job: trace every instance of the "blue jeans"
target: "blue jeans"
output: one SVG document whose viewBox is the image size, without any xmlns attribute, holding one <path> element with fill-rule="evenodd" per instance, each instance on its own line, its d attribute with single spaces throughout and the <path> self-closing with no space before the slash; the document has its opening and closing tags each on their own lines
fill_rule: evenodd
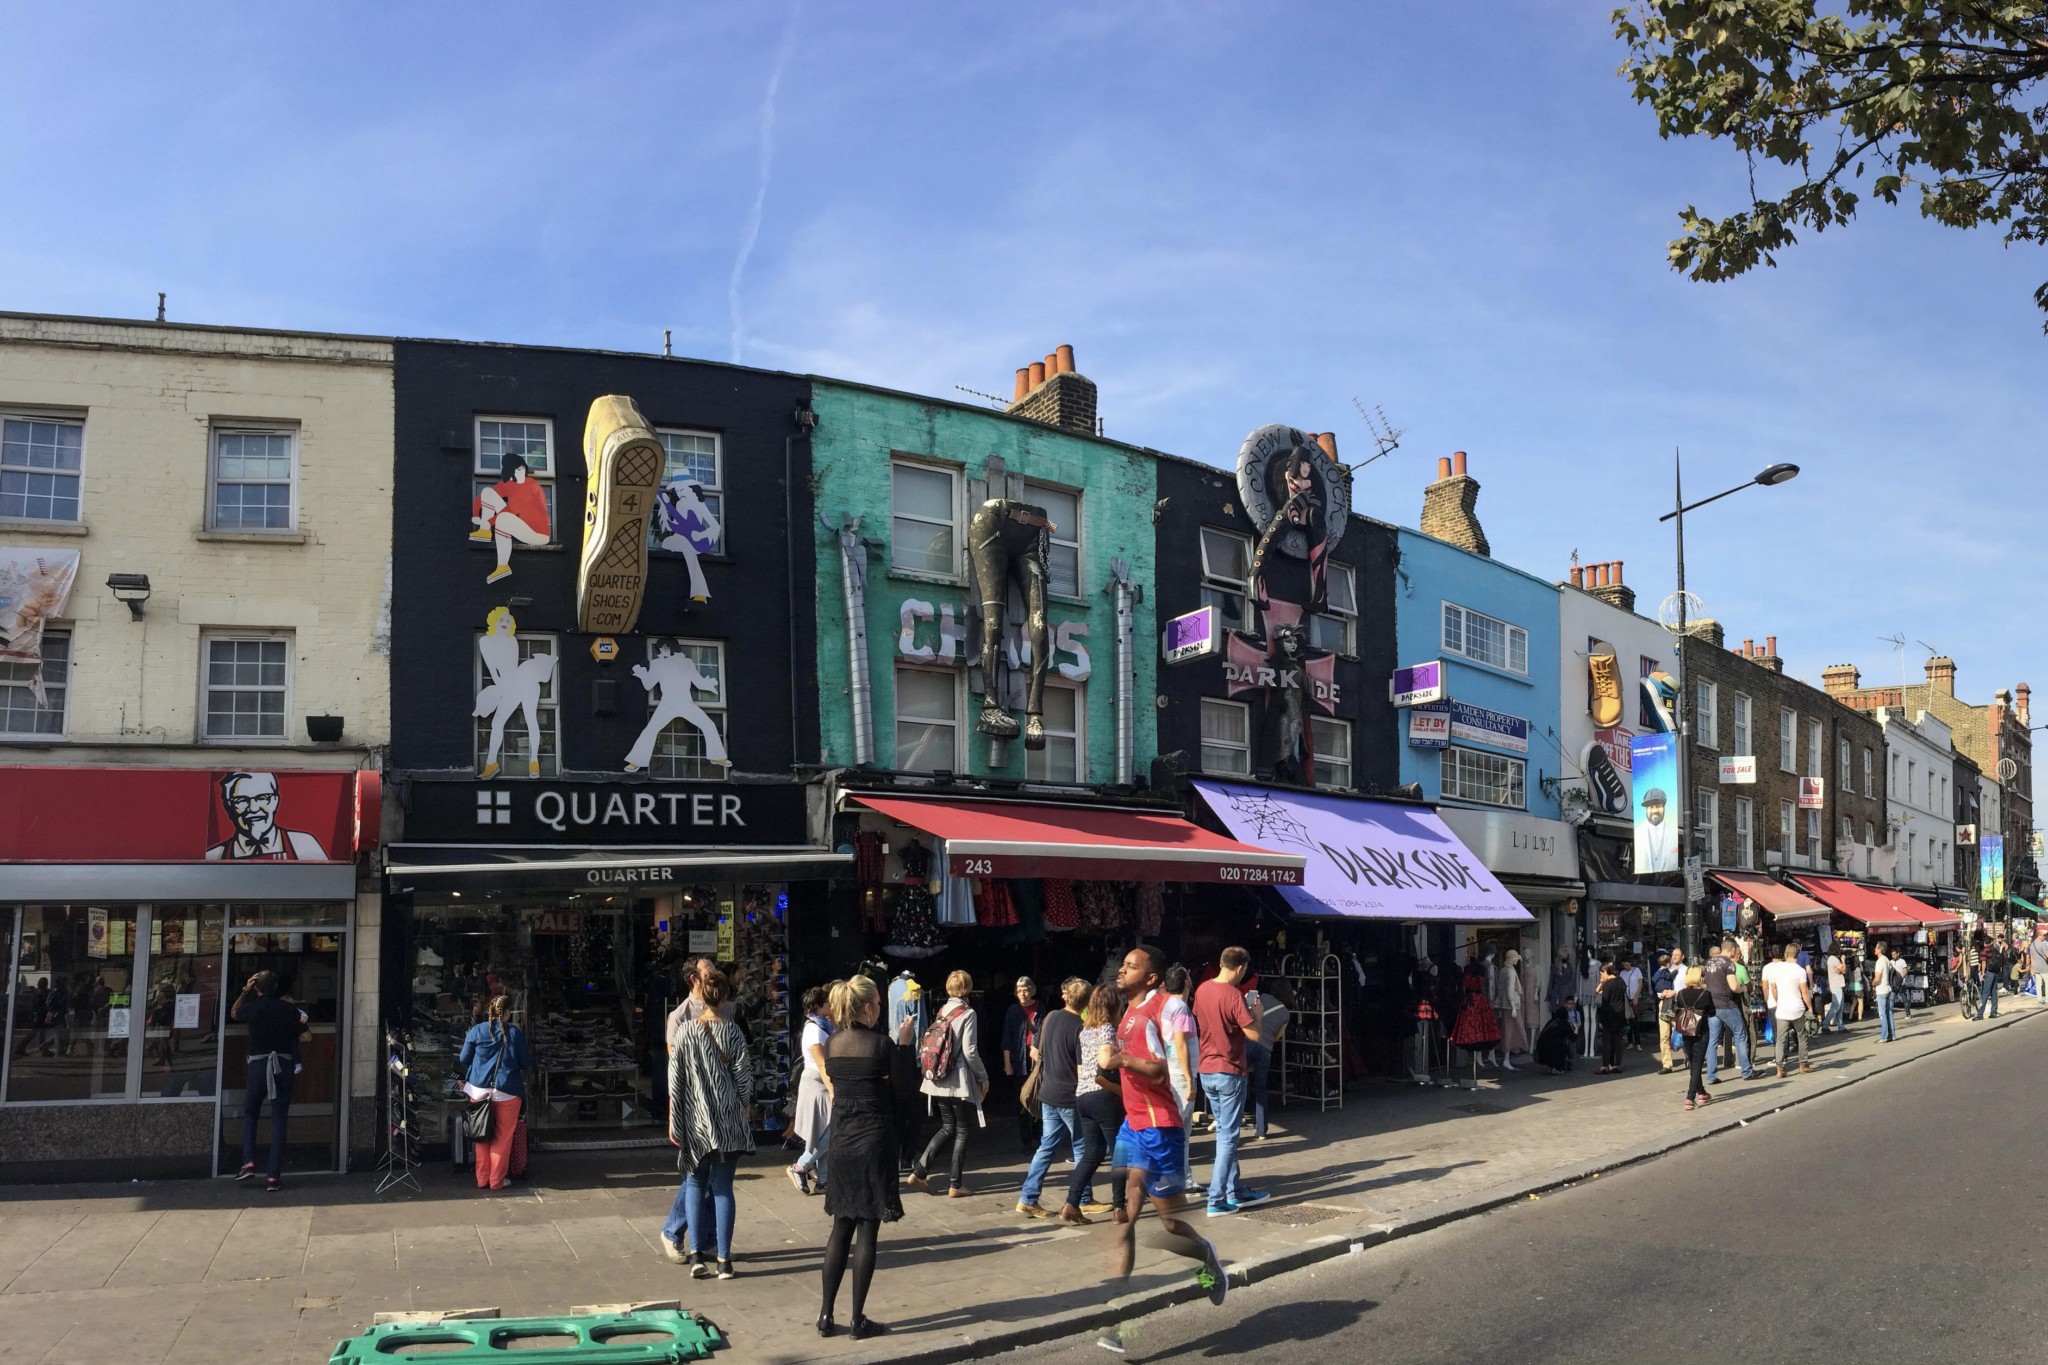
<svg viewBox="0 0 2048 1365">
<path fill-rule="evenodd" d="M 1983 974 L 1981 993 L 1982 1017 L 1997 1017 L 1998 979 L 1996 974 L 1988 971 Z"/>
<path fill-rule="evenodd" d="M 794 1164 L 799 1170 L 815 1174 L 820 1185 L 826 1183 L 828 1175 L 825 1155 L 830 1139 L 830 1123 L 815 1135 Z"/>
<path fill-rule="evenodd" d="M 1237 1153 L 1241 1124 L 1249 1083 L 1244 1075 L 1221 1073 L 1200 1073 L 1200 1083 L 1209 1100 L 1215 1123 L 1215 1161 L 1207 1195 L 1212 1206 L 1234 1201 L 1242 1188 Z"/>
<path fill-rule="evenodd" d="M 1880 1030 L 1880 1040 L 1888 1042 L 1896 1039 L 1895 1025 L 1893 1012 L 1894 994 L 1886 991 L 1875 996 L 1878 1009 Z"/>
<path fill-rule="evenodd" d="M 679 1188 L 664 1228 L 664 1236 L 681 1246 L 687 1232 L 689 1251 L 708 1255 L 715 1230 L 716 1259 L 729 1261 L 736 1208 L 733 1190 L 737 1159 L 710 1159 L 700 1162 Z"/>
<path fill-rule="evenodd" d="M 1271 1044 L 1247 1041 L 1246 1046 L 1246 1063 L 1248 1075 L 1248 1091 L 1247 1104 L 1253 1114 L 1253 1132 L 1262 1139 L 1267 1135 L 1270 1067 L 1273 1053 Z"/>
<path fill-rule="evenodd" d="M 271 1103 L 271 1128 L 266 1175 L 272 1179 L 281 1178 L 287 1135 L 288 1114 L 295 1076 L 288 1065 L 276 1076 L 276 1098 Z M 245 1088 L 243 1120 L 243 1162 L 245 1166 L 255 1163 L 255 1151 L 260 1112 L 269 1090 L 265 1068 L 253 1065 Z"/>
<path fill-rule="evenodd" d="M 1846 995 L 1837 991 L 1831 994 L 1823 1018 L 1823 1027 L 1830 1029 L 1840 1029 L 1846 1026 L 1845 1008 L 1846 1004 Z"/>
<path fill-rule="evenodd" d="M 1076 1168 L 1081 1164 L 1082 1150 L 1081 1138 L 1075 1108 L 1068 1106 L 1042 1105 L 1040 1141 L 1020 1188 L 1020 1203 L 1035 1204 L 1038 1200 L 1051 1165 L 1064 1142 Z"/>
<path fill-rule="evenodd" d="M 1752 1073 L 1747 1030 L 1739 1007 L 1725 1007 L 1716 1009 L 1708 1021 L 1707 1052 L 1705 1067 L 1707 1081 L 1712 1084 L 1717 1080 L 1722 1036 L 1724 1032 L 1731 1034 L 1739 1075 L 1746 1080 Z"/>
</svg>

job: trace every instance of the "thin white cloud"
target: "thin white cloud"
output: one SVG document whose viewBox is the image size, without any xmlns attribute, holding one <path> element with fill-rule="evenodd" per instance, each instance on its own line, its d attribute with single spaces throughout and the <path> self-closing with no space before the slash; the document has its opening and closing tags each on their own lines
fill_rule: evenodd
<svg viewBox="0 0 2048 1365">
<path fill-rule="evenodd" d="M 730 361 L 742 363 L 745 332 L 741 301 L 745 272 L 756 245 L 772 176 L 775 146 L 775 116 L 780 85 L 794 47 L 803 1 L 795 0 L 775 54 L 761 108 L 759 136 L 759 153 L 755 192 L 728 281 L 728 299 L 730 323 Z"/>
</svg>

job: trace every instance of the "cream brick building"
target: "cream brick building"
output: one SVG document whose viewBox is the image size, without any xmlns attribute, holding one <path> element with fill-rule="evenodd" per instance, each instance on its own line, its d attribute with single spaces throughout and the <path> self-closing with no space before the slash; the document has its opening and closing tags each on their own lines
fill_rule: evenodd
<svg viewBox="0 0 2048 1365">
<path fill-rule="evenodd" d="M 388 610 L 393 452 L 393 346 L 384 339 L 0 313 L 0 557 L 80 559 L 69 601 L 45 634 L 42 702 L 28 686 L 34 666 L 0 661 L 0 932 L 15 942 L 7 1071 L 0 1093 L 0 1176 L 73 1160 L 196 1171 L 239 1161 L 239 1082 L 246 1050 L 232 1024 L 224 1046 L 210 1041 L 248 970 L 274 968 L 314 1018 L 291 1120 L 295 1168 L 333 1167 L 375 1134 L 378 904 L 374 864 L 379 770 L 389 730 Z M 243 826 L 230 807 L 275 792 L 275 826 Z M 125 1101 L 134 1116 L 110 1122 L 104 1106 Z M 297 926 L 292 933 L 236 932 L 254 926 Z M 233 772 L 262 773 L 227 789 Z"/>
</svg>

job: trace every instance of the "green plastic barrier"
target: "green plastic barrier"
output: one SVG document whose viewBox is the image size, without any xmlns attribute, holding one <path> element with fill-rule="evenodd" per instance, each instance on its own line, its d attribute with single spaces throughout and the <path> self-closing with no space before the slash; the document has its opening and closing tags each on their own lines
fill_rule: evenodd
<svg viewBox="0 0 2048 1365">
<path fill-rule="evenodd" d="M 340 1342 L 330 1355 L 330 1365 L 390 1365 L 393 1361 L 491 1362 L 495 1365 L 675 1365 L 680 1362 L 707 1359 L 725 1341 L 717 1328 L 689 1311 L 659 1310 L 625 1314 L 515 1319 L 453 1319 L 380 1325 Z M 515 1338 L 568 1338 L 570 1343 L 535 1349 L 511 1347 Z M 658 1334 L 665 1340 L 619 1342 L 616 1338 Z"/>
</svg>

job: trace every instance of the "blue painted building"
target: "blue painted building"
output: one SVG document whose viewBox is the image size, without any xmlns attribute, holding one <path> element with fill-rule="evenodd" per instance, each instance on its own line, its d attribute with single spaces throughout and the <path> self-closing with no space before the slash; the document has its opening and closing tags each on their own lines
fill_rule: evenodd
<svg viewBox="0 0 2048 1365">
<path fill-rule="evenodd" d="M 1446 822 L 1537 918 L 1533 927 L 1465 931 L 1437 951 L 1465 950 L 1482 938 L 1519 949 L 1540 988 L 1549 962 L 1578 932 L 1569 916 L 1584 893 L 1574 832 L 1560 820 L 1559 792 L 1577 773 L 1560 748 L 1560 589 L 1556 584 L 1493 559 L 1475 513 L 1478 482 L 1467 473 L 1462 453 L 1439 462 L 1438 479 L 1426 489 L 1421 530 L 1400 530 L 1394 594 L 1399 664 L 1406 667 L 1441 660 L 1442 700 L 1399 712 L 1400 777 L 1438 805 Z"/>
</svg>

